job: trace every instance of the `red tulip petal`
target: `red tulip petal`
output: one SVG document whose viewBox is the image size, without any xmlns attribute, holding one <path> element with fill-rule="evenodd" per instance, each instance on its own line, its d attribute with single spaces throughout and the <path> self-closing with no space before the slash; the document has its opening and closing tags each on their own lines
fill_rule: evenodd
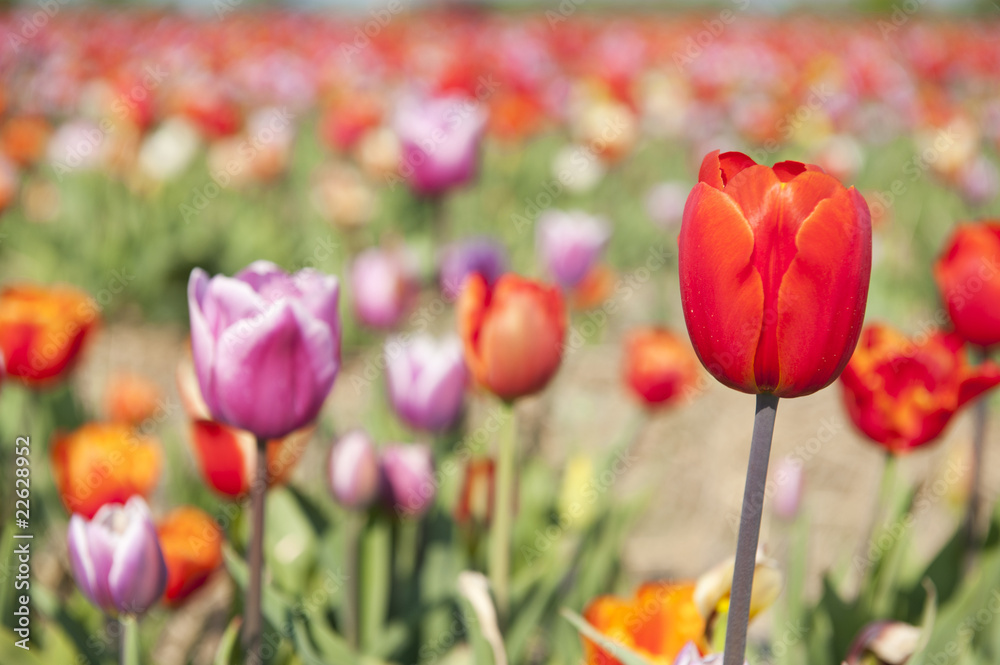
<svg viewBox="0 0 1000 665">
<path fill-rule="evenodd" d="M 721 190 L 734 177 L 743 170 L 756 164 L 753 159 L 742 153 L 733 151 L 720 154 L 718 150 L 706 154 L 699 171 L 699 181 Z"/>
<path fill-rule="evenodd" d="M 233 497 L 239 496 L 248 490 L 249 484 L 246 471 L 247 465 L 244 451 L 238 440 L 239 431 L 212 421 L 198 420 L 192 423 L 192 438 L 195 455 L 207 483 L 222 494 Z"/>
<path fill-rule="evenodd" d="M 685 319 L 695 348 L 702 362 L 719 381 L 732 388 L 746 392 L 756 392 L 754 373 L 754 360 L 763 317 L 763 290 L 761 276 L 751 263 L 754 251 L 754 237 L 750 225 L 733 199 L 707 184 L 699 183 L 692 191 L 685 207 L 679 241 L 680 253 L 679 276 Z"/>
<path fill-rule="evenodd" d="M 978 397 L 989 390 L 1000 384 L 1000 367 L 989 361 L 975 368 L 971 375 L 964 379 L 960 384 L 957 402 L 959 407 Z"/>
</svg>

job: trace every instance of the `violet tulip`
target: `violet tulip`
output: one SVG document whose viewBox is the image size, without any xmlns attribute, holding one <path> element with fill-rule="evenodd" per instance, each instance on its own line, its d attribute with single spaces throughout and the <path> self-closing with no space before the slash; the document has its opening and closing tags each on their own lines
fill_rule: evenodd
<svg viewBox="0 0 1000 665">
<path fill-rule="evenodd" d="M 583 279 L 595 264 L 610 239 L 610 227 L 604 219 L 578 211 L 565 212 L 557 210 L 550 210 L 542 214 L 538 222 L 536 245 L 540 257 L 549 274 L 565 289 L 572 289 Z"/>
<path fill-rule="evenodd" d="M 361 323 L 371 328 L 385 330 L 395 327 L 407 313 L 416 296 L 417 288 L 410 269 L 404 257 L 397 252 L 375 248 L 370 248 L 357 255 L 351 267 L 350 276 L 350 287 L 354 314 Z"/>
<path fill-rule="evenodd" d="M 444 296 L 449 300 L 457 299 L 466 278 L 471 274 L 479 274 L 484 278 L 488 285 L 492 286 L 506 270 L 508 263 L 506 253 L 502 245 L 488 237 L 477 237 L 454 243 L 445 248 L 441 254 L 439 265 L 439 283 Z"/>
<path fill-rule="evenodd" d="M 232 278 L 219 275 L 211 278 L 201 269 L 192 270 L 188 290 L 193 358 L 202 394 L 214 420 L 248 431 L 263 439 L 281 438 L 314 421 L 332 387 L 339 368 L 341 331 L 338 309 L 339 286 L 336 278 L 308 268 L 291 276 L 270 262 L 256 261 Z"/>
<path fill-rule="evenodd" d="M 434 98 L 409 98 L 399 104 L 393 125 L 402 148 L 400 173 L 416 194 L 423 196 L 436 196 L 472 180 L 477 172 L 479 150 L 487 117 L 476 101 L 453 95 Z"/>
<path fill-rule="evenodd" d="M 420 517 L 429 509 L 433 502 L 436 490 L 431 449 L 424 444 L 394 444 L 385 447 L 382 452 L 381 461 L 384 494 L 383 500 L 387 507 L 395 514 L 402 517 Z"/>
<path fill-rule="evenodd" d="M 467 379 L 461 340 L 455 335 L 439 341 L 427 335 L 419 335 L 405 342 L 398 339 L 390 339 L 386 345 L 387 380 L 389 397 L 395 412 L 405 423 L 414 428 L 434 432 L 445 430 L 455 423 L 461 411 Z"/>
<path fill-rule="evenodd" d="M 346 508 L 355 509 L 363 509 L 371 505 L 378 496 L 380 481 L 378 460 L 373 441 L 366 432 L 359 430 L 352 430 L 338 439 L 331 448 L 328 464 L 328 481 L 331 492 L 336 501 Z"/>
<path fill-rule="evenodd" d="M 108 504 L 102 507 L 90 522 L 77 513 L 72 516 L 69 523 L 68 540 L 69 557 L 73 575 L 81 591 L 92 603 L 109 613 L 141 615 L 159 600 L 165 589 L 167 581 L 167 569 L 156 530 L 147 505 L 141 497 L 134 496 L 125 504 Z"/>
</svg>

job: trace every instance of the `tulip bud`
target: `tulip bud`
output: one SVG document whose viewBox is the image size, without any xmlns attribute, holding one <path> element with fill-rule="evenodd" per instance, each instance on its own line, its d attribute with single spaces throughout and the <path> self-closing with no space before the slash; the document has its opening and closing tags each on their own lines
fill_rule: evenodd
<svg viewBox="0 0 1000 665">
<path fill-rule="evenodd" d="M 371 247 L 357 255 L 351 267 L 350 274 L 350 284 L 353 308 L 355 315 L 360 322 L 369 327 L 381 330 L 391 329 L 400 322 L 411 306 L 416 295 L 416 285 L 403 256 L 398 253 Z"/>
<path fill-rule="evenodd" d="M 470 274 L 479 273 L 489 285 L 494 285 L 503 273 L 507 264 L 506 253 L 502 245 L 486 237 L 480 237 L 453 244 L 445 248 L 441 255 L 439 263 L 439 279 L 440 287 L 445 297 L 450 300 L 456 299 L 460 293 L 465 280 Z"/>
<path fill-rule="evenodd" d="M 472 275 L 466 281 L 457 306 L 460 333 L 464 343 L 465 361 L 477 383 L 506 401 L 542 390 L 554 375 L 561 361 L 566 323 L 565 305 L 559 290 L 507 273 L 491 289 L 480 275 Z"/>
<path fill-rule="evenodd" d="M 671 332 L 662 328 L 642 328 L 631 333 L 625 341 L 624 376 L 626 385 L 636 396 L 650 406 L 670 405 L 677 402 L 696 386 L 699 376 L 698 361 L 690 347 Z"/>
<path fill-rule="evenodd" d="M 396 516 L 415 518 L 422 516 L 432 505 L 436 491 L 431 450 L 428 446 L 420 444 L 400 444 L 388 446 L 382 450 L 381 465 L 384 492 L 383 501 Z"/>
<path fill-rule="evenodd" d="M 379 473 L 379 464 L 374 445 L 367 433 L 360 430 L 354 430 L 345 434 L 335 442 L 331 449 L 328 464 L 328 481 L 330 490 L 335 500 L 346 508 L 355 509 L 363 509 L 371 505 L 378 496 L 380 480 Z"/>
<path fill-rule="evenodd" d="M 804 485 L 804 472 L 802 463 L 798 460 L 785 457 L 777 463 L 773 479 L 776 489 L 772 504 L 774 512 L 779 518 L 790 521 L 795 519 L 799 511 Z"/>
<path fill-rule="evenodd" d="M 117 374 L 109 381 L 106 396 L 108 414 L 111 421 L 135 426 L 152 417 L 159 407 L 162 400 L 162 395 L 158 387 L 150 380 L 136 374 Z"/>
<path fill-rule="evenodd" d="M 340 322 L 338 310 L 339 285 L 336 278 L 308 268 L 290 276 L 272 263 L 258 260 L 232 278 L 219 275 L 210 279 L 202 269 L 192 270 L 188 290 L 193 358 L 202 396 L 215 420 L 250 432 L 261 438 L 280 438 L 313 423 L 332 387 L 340 365 Z"/>
<path fill-rule="evenodd" d="M 69 557 L 74 577 L 82 593 L 94 604 L 109 613 L 117 612 L 134 615 L 141 615 L 158 600 L 163 593 L 167 582 L 167 570 L 158 537 L 145 501 L 138 497 L 132 497 L 125 505 L 109 504 L 102 507 L 90 522 L 76 513 L 71 517 L 68 534 Z"/>
<path fill-rule="evenodd" d="M 204 585 L 214 571 L 220 567 L 223 560 L 222 551 L 223 535 L 215 521 L 203 511 L 193 507 L 185 506 L 172 511 L 156 527 L 167 570 L 165 599 L 168 604 L 179 604 Z"/>
<path fill-rule="evenodd" d="M 946 306 L 955 331 L 972 344 L 989 347 L 1000 343 L 1000 310 L 996 307 L 1000 299 L 1000 221 L 961 224 L 954 231 L 934 265 L 934 275 L 940 295 Z"/>
<path fill-rule="evenodd" d="M 432 432 L 444 431 L 454 424 L 461 412 L 467 379 L 461 340 L 456 336 L 438 341 L 426 335 L 420 335 L 405 342 L 396 338 L 388 340 L 385 348 L 389 399 L 397 415 L 411 427 Z"/>
<path fill-rule="evenodd" d="M 550 210 L 542 214 L 538 221 L 536 246 L 540 257 L 550 275 L 565 289 L 572 289 L 583 279 L 595 264 L 610 239 L 610 228 L 606 221 L 579 211 L 564 212 L 556 210 Z"/>
<path fill-rule="evenodd" d="M 870 212 L 863 198 L 814 166 L 788 161 L 766 168 L 741 153 L 707 154 L 686 205 L 679 240 L 679 280 L 685 319 L 694 348 L 705 367 L 723 384 L 746 393 L 769 393 L 781 398 L 812 394 L 835 380 L 846 366 L 860 334 L 868 293 L 872 253 Z"/>
<path fill-rule="evenodd" d="M 466 525 L 473 522 L 481 524 L 489 524 L 492 518 L 492 512 L 494 501 L 495 477 L 495 462 L 491 459 L 486 458 L 475 460 L 470 460 L 467 464 L 454 515 L 456 522 L 462 525 Z"/>
<path fill-rule="evenodd" d="M 903 622 L 883 620 L 871 623 L 861 630 L 850 647 L 844 665 L 859 665 L 868 661 L 863 658 L 869 654 L 875 657 L 880 665 L 905 665 L 916 651 L 920 643 L 922 632 L 920 628 Z"/>
</svg>

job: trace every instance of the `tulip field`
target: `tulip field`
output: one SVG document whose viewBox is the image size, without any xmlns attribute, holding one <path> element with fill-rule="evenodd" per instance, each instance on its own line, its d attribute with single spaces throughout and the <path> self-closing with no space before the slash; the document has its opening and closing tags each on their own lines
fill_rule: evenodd
<svg viewBox="0 0 1000 665">
<path fill-rule="evenodd" d="M 996 665 L 1000 658 L 1000 17 L 995 7 L 923 2 L 789 9 L 732 0 L 691 8 L 571 2 L 526 7 L 371 2 L 351 13 L 216 0 L 188 10 L 27 1 L 0 11 L 0 371 L 0 665 Z"/>
</svg>

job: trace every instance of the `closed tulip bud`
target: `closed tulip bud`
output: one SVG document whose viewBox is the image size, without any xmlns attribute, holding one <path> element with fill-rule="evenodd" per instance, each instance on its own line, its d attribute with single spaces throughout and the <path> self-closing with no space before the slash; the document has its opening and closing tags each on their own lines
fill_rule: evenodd
<svg viewBox="0 0 1000 665">
<path fill-rule="evenodd" d="M 625 341 L 624 376 L 626 384 L 637 397 L 651 407 L 677 403 L 695 387 L 699 378 L 698 362 L 689 345 L 664 328 L 642 328 L 631 333 Z"/>
<path fill-rule="evenodd" d="M 772 505 L 775 514 L 780 518 L 786 520 L 794 520 L 798 514 L 802 498 L 804 483 L 804 471 L 802 463 L 798 460 L 791 458 L 784 458 L 777 463 L 773 479 L 776 489 Z"/>
<path fill-rule="evenodd" d="M 450 300 L 456 299 L 459 295 L 465 280 L 470 274 L 479 273 L 489 285 L 494 284 L 504 272 L 508 262 L 505 250 L 502 245 L 487 237 L 470 239 L 450 245 L 441 253 L 439 264 L 439 279 L 440 287 L 445 297 Z"/>
<path fill-rule="evenodd" d="M 538 392 L 546 386 L 559 367 L 565 335 L 566 317 L 564 302 L 559 290 L 507 273 L 491 289 L 480 275 L 472 275 L 467 279 L 457 305 L 460 334 L 463 340 L 466 364 L 477 383 L 506 401 Z"/>
<path fill-rule="evenodd" d="M 98 304 L 84 292 L 69 286 L 42 287 L 26 285 L 7 287 L 0 294 L 0 346 L 9 376 L 16 377 L 33 386 L 48 384 L 63 376 L 71 367 L 97 322 Z"/>
<path fill-rule="evenodd" d="M 850 417 L 855 426 L 871 440 L 893 453 L 899 454 L 928 443 L 940 436 L 956 412 L 964 405 L 1000 383 L 1000 367 L 989 361 L 974 367 L 968 363 L 961 339 L 957 334 L 937 332 L 915 341 L 886 326 L 871 325 L 866 327 L 854 356 L 841 378 L 844 400 Z"/>
<path fill-rule="evenodd" d="M 339 285 L 336 278 L 307 268 L 291 276 L 269 262 L 256 261 L 232 278 L 219 275 L 210 279 L 200 268 L 191 272 L 188 290 L 193 358 L 202 396 L 215 420 L 250 432 L 261 438 L 280 438 L 313 423 L 332 387 L 340 364 L 340 322 L 338 310 Z"/>
<path fill-rule="evenodd" d="M 363 325 L 379 330 L 389 330 L 399 324 L 415 301 L 417 286 L 404 257 L 400 253 L 376 248 L 370 248 L 362 252 L 355 258 L 350 271 L 350 282 L 353 310 L 356 317 Z"/>
<path fill-rule="evenodd" d="M 122 423 L 104 424 L 90 423 L 68 434 L 58 435 L 55 439 L 51 453 L 56 486 L 64 505 L 69 512 L 92 518 L 106 504 L 123 503 L 133 496 L 148 497 L 158 482 L 162 466 L 162 454 L 158 443 L 155 439 L 137 434 L 130 426 Z"/>
<path fill-rule="evenodd" d="M 421 335 L 405 341 L 393 338 L 387 341 L 385 350 L 389 399 L 397 415 L 411 427 L 432 432 L 443 431 L 454 425 L 461 412 L 467 380 L 467 371 L 464 364 L 462 342 L 457 336 L 438 341 L 427 335 Z"/>
<path fill-rule="evenodd" d="M 335 500 L 343 506 L 350 509 L 363 509 L 369 507 L 378 496 L 380 485 L 379 463 L 374 444 L 367 434 L 360 430 L 354 430 L 345 434 L 334 443 L 331 449 L 328 462 L 328 481 L 330 490 Z"/>
<path fill-rule="evenodd" d="M 439 195 L 471 181 L 477 174 L 479 149 L 487 117 L 473 101 L 455 95 L 428 99 L 409 98 L 400 103 L 393 125 L 402 148 L 400 172 L 414 192 L 423 196 Z"/>
<path fill-rule="evenodd" d="M 221 530 L 214 520 L 202 510 L 188 506 L 172 510 L 156 527 L 167 570 L 167 580 L 164 598 L 167 603 L 173 605 L 181 603 L 206 583 L 212 573 L 220 567 L 223 561 L 222 551 L 223 537 Z"/>
<path fill-rule="evenodd" d="M 955 331 L 972 344 L 989 347 L 1000 343 L 1000 308 L 996 307 L 1000 300 L 1000 221 L 993 220 L 984 222 L 958 225 L 934 265 L 934 275 L 940 295 L 946 306 Z"/>
<path fill-rule="evenodd" d="M 132 497 L 125 505 L 109 504 L 101 508 L 90 522 L 77 513 L 71 517 L 68 534 L 69 559 L 74 578 L 82 593 L 95 605 L 109 613 L 120 613 L 138 616 L 144 614 L 163 594 L 167 581 L 167 570 L 160 544 L 146 503 L 140 497 Z"/>
<path fill-rule="evenodd" d="M 859 193 L 811 165 L 787 161 L 766 168 L 741 153 L 708 153 L 686 205 L 679 240 L 679 281 L 686 323 L 694 348 L 705 367 L 723 384 L 746 393 L 793 397 L 811 394 L 835 381 L 849 360 L 860 335 L 867 298 L 871 266 L 871 220 L 867 205 Z"/>
<path fill-rule="evenodd" d="M 385 447 L 381 455 L 381 466 L 384 492 L 383 499 L 388 509 L 400 517 L 417 518 L 423 515 L 433 503 L 436 492 L 431 449 L 427 446 L 420 444 L 398 444 Z"/>
<path fill-rule="evenodd" d="M 606 221 L 579 211 L 564 212 L 556 210 L 550 210 L 542 214 L 538 221 L 538 228 L 536 244 L 539 255 L 548 273 L 565 289 L 571 289 L 581 282 L 595 264 L 609 241 L 611 233 L 610 228 Z"/>
<path fill-rule="evenodd" d="M 870 657 L 874 657 L 877 665 L 905 665 L 920 647 L 922 630 L 915 626 L 897 621 L 882 620 L 868 624 L 858 634 L 848 650 L 848 654 L 844 661 L 845 665 L 860 665 L 864 663 L 871 663 Z"/>
</svg>

